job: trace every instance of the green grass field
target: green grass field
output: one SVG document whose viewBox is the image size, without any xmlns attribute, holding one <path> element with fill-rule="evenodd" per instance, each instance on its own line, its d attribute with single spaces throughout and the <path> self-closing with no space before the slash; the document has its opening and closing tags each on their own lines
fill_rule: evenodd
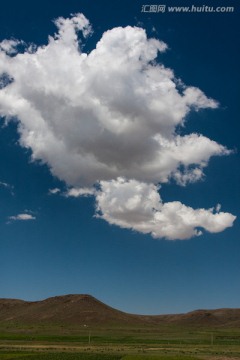
<svg viewBox="0 0 240 360">
<path fill-rule="evenodd" d="M 6 326 L 0 326 L 0 360 L 14 359 L 29 360 L 124 360 L 193 360 L 230 359 L 240 359 L 240 329 L 208 328 L 197 328 L 191 327 L 179 328 L 175 326 L 155 326 L 143 328 L 134 327 L 116 328 L 118 327 L 84 329 L 75 327 L 69 328 L 45 326 L 27 326 L 14 324 Z"/>
<path fill-rule="evenodd" d="M 155 360 L 159 359 L 166 360 L 196 360 L 196 357 L 182 356 L 146 355 L 147 354 L 139 355 L 141 354 L 135 355 L 128 355 L 106 354 L 97 354 L 75 353 L 53 353 L 33 354 L 13 353 L 9 353 L 5 354 L 0 354 L 0 359 L 5 360 L 9 359 L 34 360 Z"/>
</svg>

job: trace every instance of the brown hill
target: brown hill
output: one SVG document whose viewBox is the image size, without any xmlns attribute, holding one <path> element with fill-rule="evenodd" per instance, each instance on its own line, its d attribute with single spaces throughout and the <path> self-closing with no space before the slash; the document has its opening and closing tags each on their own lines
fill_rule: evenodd
<svg viewBox="0 0 240 360">
<path fill-rule="evenodd" d="M 94 325 L 98 326 L 115 325 L 121 326 L 126 325 L 161 325 L 173 324 L 181 326 L 192 326 L 237 327 L 240 325 L 240 309 L 198 310 L 184 314 L 172 315 L 164 315 L 150 316 L 129 314 L 115 309 L 105 304 L 89 295 L 67 295 L 49 298 L 45 300 L 32 302 L 12 299 L 0 299 L 0 323 L 40 324 L 71 325 Z"/>
<path fill-rule="evenodd" d="M 139 317 L 135 315 L 127 314 L 112 308 L 106 305 L 100 301 L 89 295 L 67 295 L 63 296 L 52 297 L 41 301 L 32 302 L 10 299 L 0 299 L 0 322 L 15 322 L 30 323 L 34 324 L 38 323 L 67 324 L 77 325 L 92 324 L 98 325 L 102 323 L 107 324 L 112 323 L 134 323 L 139 321 Z"/>
<path fill-rule="evenodd" d="M 240 323 L 240 309 L 230 309 L 224 308 L 226 309 L 206 310 L 198 310 L 190 312 L 185 314 L 169 315 L 161 315 L 157 317 L 163 321 L 164 317 L 166 322 L 171 323 L 182 325 L 206 326 L 221 327 L 226 327 L 235 328 L 239 327 Z"/>
</svg>

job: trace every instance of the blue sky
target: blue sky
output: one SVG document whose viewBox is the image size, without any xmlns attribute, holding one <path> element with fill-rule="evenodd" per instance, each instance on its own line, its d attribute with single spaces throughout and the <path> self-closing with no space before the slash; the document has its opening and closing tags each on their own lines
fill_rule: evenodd
<svg viewBox="0 0 240 360">
<path fill-rule="evenodd" d="M 0 297 L 34 300 L 71 293 L 88 293 L 112 306 L 127 312 L 153 314 L 184 312 L 202 308 L 239 307 L 240 288 L 239 193 L 240 168 L 239 163 L 239 6 L 232 1 L 207 1 L 209 6 L 235 6 L 234 13 L 141 13 L 142 6 L 154 3 L 136 1 L 92 2 L 85 0 L 31 2 L 14 0 L 1 5 L 0 18 L 1 75 L 0 108 L 1 117 L 0 140 L 0 273 Z M 74 26 L 84 29 L 84 37 L 79 30 L 80 48 L 86 59 L 81 58 L 74 39 Z M 192 6 L 192 1 L 166 1 L 167 6 Z M 67 19 L 54 24 L 52 20 L 59 18 Z M 202 6 L 201 2 L 196 0 L 194 5 Z M 101 38 L 97 51 L 93 51 Z M 48 44 L 48 35 L 53 38 Z"/>
</svg>

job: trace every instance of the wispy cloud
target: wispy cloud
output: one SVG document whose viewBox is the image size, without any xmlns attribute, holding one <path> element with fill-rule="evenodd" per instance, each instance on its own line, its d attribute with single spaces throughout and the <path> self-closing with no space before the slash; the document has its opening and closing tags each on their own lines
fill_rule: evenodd
<svg viewBox="0 0 240 360">
<path fill-rule="evenodd" d="M 61 190 L 58 188 L 52 188 L 54 189 L 49 189 L 48 193 L 50 194 L 48 195 L 55 195 L 61 193 Z"/>
<path fill-rule="evenodd" d="M 36 220 L 36 217 L 30 214 L 26 213 L 22 213 L 14 216 L 10 216 L 8 219 L 11 221 L 23 221 Z"/>
<path fill-rule="evenodd" d="M 10 190 L 11 195 L 14 195 L 14 187 L 11 185 L 5 182 L 1 182 L 0 180 L 0 187 L 2 187 L 8 190 L 9 192 Z"/>
<path fill-rule="evenodd" d="M 94 50 L 87 54 L 82 51 L 84 43 L 77 40 L 80 30 L 85 38 L 92 32 L 89 21 L 80 13 L 69 18 L 59 18 L 55 22 L 59 32 L 50 38 L 47 45 L 36 47 L 35 51 L 28 49 L 20 56 L 11 54 L 11 48 L 17 49 L 15 45 L 5 39 L 0 52 L 0 61 L 2 69 L 13 81 L 10 86 L 6 86 L 0 90 L 0 115 L 9 118 L 16 115 L 19 120 L 20 141 L 22 146 L 32 148 L 32 159 L 39 159 L 48 165 L 52 173 L 72 188 L 66 192 L 65 196 L 74 196 L 91 195 L 86 190 L 97 186 L 95 193 L 98 212 L 98 216 L 113 224 L 169 239 L 184 239 L 200 234 L 199 227 L 211 232 L 221 231 L 233 224 L 235 216 L 224 212 L 214 213 L 210 210 L 190 208 L 176 201 L 164 204 L 160 198 L 158 185 L 174 180 L 181 186 L 201 180 L 204 175 L 204 170 L 212 156 L 230 155 L 231 151 L 214 141 L 200 134 L 178 135 L 176 129 L 187 125 L 186 118 L 190 112 L 202 109 L 214 109 L 218 107 L 217 101 L 209 98 L 198 88 L 184 85 L 182 81 L 176 80 L 174 71 L 156 62 L 157 56 L 167 50 L 167 46 L 163 41 L 147 37 L 145 30 L 139 27 L 117 27 L 104 33 Z M 57 189 L 52 189 L 52 194 L 58 193 Z"/>
<path fill-rule="evenodd" d="M 64 196 L 69 197 L 76 197 L 87 196 L 91 196 L 96 194 L 96 190 L 93 188 L 88 188 L 84 187 L 82 188 L 71 188 L 67 190 L 64 194 Z"/>
<path fill-rule="evenodd" d="M 58 188 L 49 189 L 48 194 L 51 195 L 60 195 L 68 198 L 69 197 L 79 197 L 83 196 L 83 197 L 95 195 L 96 191 L 94 187 L 90 188 L 84 187 L 77 188 L 79 187 L 71 187 L 66 190 L 62 190 Z"/>
</svg>

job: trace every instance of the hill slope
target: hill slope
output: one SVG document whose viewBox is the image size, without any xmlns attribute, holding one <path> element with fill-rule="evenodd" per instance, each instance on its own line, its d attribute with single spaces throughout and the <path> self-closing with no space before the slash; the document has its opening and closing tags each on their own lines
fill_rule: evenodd
<svg viewBox="0 0 240 360">
<path fill-rule="evenodd" d="M 186 314 L 149 316 L 128 314 L 108 306 L 100 301 L 89 295 L 66 295 L 49 298 L 41 301 L 31 302 L 13 299 L 0 299 L 0 322 L 5 323 L 14 323 L 18 322 L 26 324 L 45 324 L 68 325 L 110 325 L 148 325 L 173 324 L 181 326 L 203 326 L 238 327 L 240 324 L 240 309 L 197 310 Z"/>
<path fill-rule="evenodd" d="M 41 301 L 30 302 L 12 299 L 0 299 L 0 321 L 3 322 L 9 321 L 13 322 L 34 323 L 71 324 L 77 325 L 90 324 L 94 324 L 96 325 L 102 323 L 106 324 L 111 323 L 119 323 L 138 322 L 139 317 L 135 315 L 130 315 L 112 308 L 106 305 L 100 301 L 89 295 L 66 295 L 49 298 Z"/>
</svg>

